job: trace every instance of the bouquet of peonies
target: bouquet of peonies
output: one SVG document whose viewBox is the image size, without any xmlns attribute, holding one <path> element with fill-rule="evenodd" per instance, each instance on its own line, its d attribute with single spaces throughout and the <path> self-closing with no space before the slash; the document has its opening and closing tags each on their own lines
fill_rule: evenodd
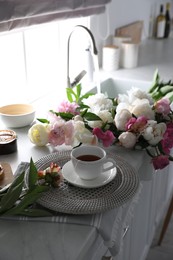
<svg viewBox="0 0 173 260">
<path fill-rule="evenodd" d="M 67 95 L 68 101 L 63 101 L 56 111 L 50 110 L 47 119 L 38 119 L 39 123 L 34 124 L 29 130 L 28 134 L 31 141 L 35 144 L 41 146 L 49 144 L 53 146 L 58 146 L 63 144 L 75 147 L 81 144 L 91 144 L 96 145 L 100 142 L 106 147 L 113 145 L 117 145 L 122 146 L 128 149 L 145 149 L 150 156 L 155 169 L 162 169 L 168 165 L 173 159 L 170 154 L 173 143 L 173 113 L 171 109 L 171 96 L 173 92 L 173 85 L 170 81 L 167 83 L 161 82 L 157 71 L 153 79 L 153 83 L 148 93 L 133 87 L 125 94 L 120 94 L 114 99 L 110 99 L 106 94 L 100 93 L 97 94 L 89 93 L 82 95 L 81 84 L 72 89 L 67 87 Z M 165 87 L 170 90 L 168 92 L 164 91 Z"/>
</svg>

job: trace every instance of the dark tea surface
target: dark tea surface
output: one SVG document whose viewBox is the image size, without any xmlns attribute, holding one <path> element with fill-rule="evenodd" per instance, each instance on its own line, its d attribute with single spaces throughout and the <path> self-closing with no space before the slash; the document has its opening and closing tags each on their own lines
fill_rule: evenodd
<svg viewBox="0 0 173 260">
<path fill-rule="evenodd" d="M 101 159 L 101 158 L 95 155 L 80 155 L 82 156 L 78 156 L 77 159 L 83 161 L 96 161 L 100 159 Z"/>
</svg>

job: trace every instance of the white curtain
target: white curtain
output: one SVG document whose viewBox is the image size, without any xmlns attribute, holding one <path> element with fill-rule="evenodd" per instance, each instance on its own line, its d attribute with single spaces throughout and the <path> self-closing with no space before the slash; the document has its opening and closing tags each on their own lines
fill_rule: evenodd
<svg viewBox="0 0 173 260">
<path fill-rule="evenodd" d="M 104 12 L 106 4 L 112 0 L 4 0 L 2 1 L 0 0 L 0 32 L 7 31 L 23 27 L 54 21 L 61 19 L 65 19 L 74 17 L 87 16 Z"/>
</svg>

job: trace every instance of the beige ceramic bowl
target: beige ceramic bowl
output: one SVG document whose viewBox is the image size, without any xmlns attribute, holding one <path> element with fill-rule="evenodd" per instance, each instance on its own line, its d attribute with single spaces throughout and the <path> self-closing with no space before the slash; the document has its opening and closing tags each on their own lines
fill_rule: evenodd
<svg viewBox="0 0 173 260">
<path fill-rule="evenodd" d="M 33 121 L 35 117 L 35 110 L 33 106 L 29 104 L 10 104 L 12 105 L 8 105 L 0 107 L 0 117 L 3 123 L 6 127 L 14 128 L 18 128 L 23 127 L 30 125 Z"/>
</svg>

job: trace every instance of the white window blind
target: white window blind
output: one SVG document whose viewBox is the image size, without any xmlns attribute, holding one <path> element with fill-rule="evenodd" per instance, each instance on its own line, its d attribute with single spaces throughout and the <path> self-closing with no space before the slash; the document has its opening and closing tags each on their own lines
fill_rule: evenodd
<svg viewBox="0 0 173 260">
<path fill-rule="evenodd" d="M 87 16 L 104 12 L 106 4 L 112 0 L 4 0 L 0 2 L 0 31 L 7 31 L 12 30 L 17 28 L 26 27 L 33 25 L 55 21 L 59 19 L 65 19 L 75 17 Z"/>
</svg>

